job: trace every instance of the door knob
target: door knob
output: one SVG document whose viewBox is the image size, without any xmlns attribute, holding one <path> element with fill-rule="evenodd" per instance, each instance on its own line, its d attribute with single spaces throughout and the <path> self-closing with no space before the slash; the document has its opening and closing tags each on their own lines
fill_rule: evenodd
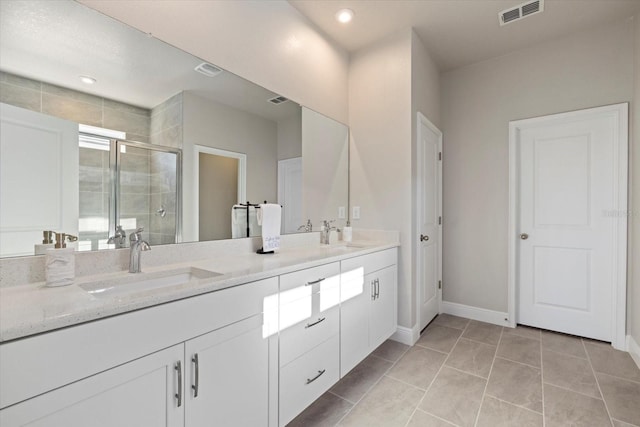
<svg viewBox="0 0 640 427">
<path fill-rule="evenodd" d="M 427 241 L 429 240 L 429 236 L 427 235 L 422 235 L 421 233 L 420 237 L 420 241 L 422 242 Z"/>
<path fill-rule="evenodd" d="M 529 236 L 527 233 L 522 233 L 521 235 L 520 233 L 520 238 L 523 240 L 527 240 Z"/>
</svg>

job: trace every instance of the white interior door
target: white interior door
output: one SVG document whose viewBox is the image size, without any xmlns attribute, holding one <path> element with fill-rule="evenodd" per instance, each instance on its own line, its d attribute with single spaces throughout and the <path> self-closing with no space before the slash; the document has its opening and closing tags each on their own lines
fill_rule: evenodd
<svg viewBox="0 0 640 427">
<path fill-rule="evenodd" d="M 606 341 L 612 341 L 616 314 L 615 298 L 621 265 L 620 258 L 626 256 L 626 224 L 626 217 L 619 214 L 626 210 L 626 195 L 620 199 L 621 190 L 626 194 L 626 142 L 620 143 L 627 130 L 620 129 L 621 115 L 627 116 L 625 104 L 621 106 L 604 107 L 521 121 L 514 133 L 517 202 L 515 232 L 516 264 L 516 282 L 519 288 L 517 321 L 523 324 Z M 625 231 L 621 237 L 619 232 L 622 225 Z M 620 184 L 621 171 L 624 176 Z"/>
<path fill-rule="evenodd" d="M 282 232 L 287 233 L 296 232 L 300 226 L 304 224 L 302 216 L 302 183 L 303 179 L 302 172 L 302 157 L 278 161 L 278 203 L 283 207 L 282 222 Z"/>
<path fill-rule="evenodd" d="M 73 122 L 5 104 L 0 104 L 0 193 L 2 197 L 0 205 L 0 256 L 34 255 L 34 245 L 42 243 L 44 230 L 52 230 L 78 236 L 79 190 L 79 154 L 78 124 Z"/>
<path fill-rule="evenodd" d="M 442 186 L 441 155 L 442 133 L 422 115 L 418 112 L 418 185 L 417 190 L 418 210 L 417 214 L 419 236 L 416 236 L 417 250 L 416 277 L 418 277 L 420 325 L 421 331 L 439 312 L 439 304 L 440 298 L 439 285 L 441 278 L 441 203 Z"/>
</svg>

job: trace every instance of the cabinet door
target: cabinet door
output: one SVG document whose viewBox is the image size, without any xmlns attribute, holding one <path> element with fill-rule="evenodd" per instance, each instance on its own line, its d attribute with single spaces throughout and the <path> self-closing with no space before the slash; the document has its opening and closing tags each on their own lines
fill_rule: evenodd
<svg viewBox="0 0 640 427">
<path fill-rule="evenodd" d="M 185 343 L 187 401 L 186 426 L 266 426 L 269 422 L 269 402 L 270 342 L 269 338 L 263 338 L 263 315 L 259 314 L 191 340 Z"/>
<path fill-rule="evenodd" d="M 183 359 L 183 345 L 177 345 L 87 378 L 4 409 L 0 413 L 0 425 L 7 427 L 28 425 L 32 426 L 99 427 L 184 426 L 184 400 L 179 407 L 176 397 L 180 385 L 176 364 Z"/>
<path fill-rule="evenodd" d="M 369 338 L 371 351 L 381 344 L 387 339 L 396 331 L 397 323 L 397 269 L 395 265 L 381 270 L 366 276 L 367 279 L 371 277 L 377 281 L 374 285 L 374 292 L 375 296 L 371 303 L 369 327 Z"/>
<path fill-rule="evenodd" d="M 344 271 L 342 275 L 343 279 L 341 283 L 340 332 L 340 377 L 344 376 L 370 353 L 369 338 L 369 312 L 373 294 L 371 275 L 363 276 L 364 268 L 360 268 Z"/>
</svg>

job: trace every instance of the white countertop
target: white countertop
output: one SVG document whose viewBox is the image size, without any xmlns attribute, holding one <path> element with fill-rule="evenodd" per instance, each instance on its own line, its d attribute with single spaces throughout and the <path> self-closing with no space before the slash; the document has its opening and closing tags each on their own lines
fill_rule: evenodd
<svg viewBox="0 0 640 427">
<path fill-rule="evenodd" d="M 124 283 L 132 274 L 124 272 L 79 277 L 73 285 L 59 287 L 46 287 L 44 282 L 0 288 L 0 343 L 32 335 L 153 306 L 205 293 L 212 292 L 254 281 L 382 250 L 397 247 L 397 242 L 354 242 L 348 246 L 343 244 L 285 248 L 269 255 L 247 254 L 218 256 L 214 258 L 144 269 L 140 275 L 188 267 L 194 267 L 222 274 L 210 279 L 193 280 L 184 285 L 164 287 L 156 290 L 142 291 L 112 298 L 96 297 L 82 289 L 80 285 L 97 281 L 122 279 Z"/>
</svg>

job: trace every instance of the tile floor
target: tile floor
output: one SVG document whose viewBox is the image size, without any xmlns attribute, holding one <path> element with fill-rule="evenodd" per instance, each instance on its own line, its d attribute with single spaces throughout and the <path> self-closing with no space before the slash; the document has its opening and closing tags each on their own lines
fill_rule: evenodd
<svg viewBox="0 0 640 427">
<path fill-rule="evenodd" d="M 289 426 L 382 426 L 386 427 L 451 426 L 546 426 L 608 426 L 619 427 L 640 426 L 640 371 L 628 354 L 615 350 L 608 344 L 521 326 L 511 329 L 442 314 L 428 326 L 415 346 L 411 347 L 392 341 L 386 342 L 289 424 Z"/>
</svg>

